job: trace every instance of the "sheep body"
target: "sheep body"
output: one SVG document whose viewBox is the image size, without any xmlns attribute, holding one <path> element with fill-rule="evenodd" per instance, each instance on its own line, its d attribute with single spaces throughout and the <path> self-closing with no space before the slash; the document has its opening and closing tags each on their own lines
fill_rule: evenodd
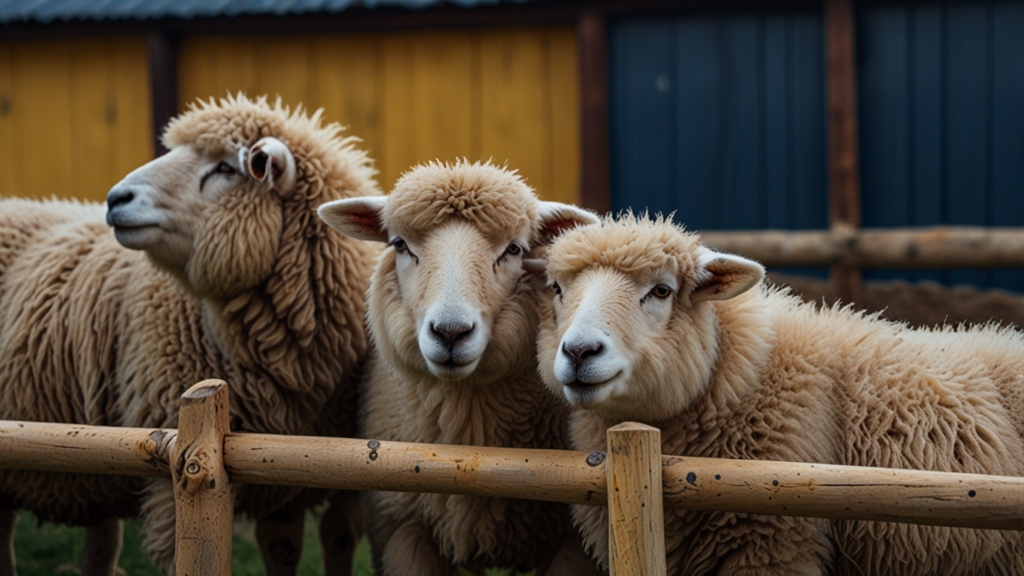
<svg viewBox="0 0 1024 576">
<path fill-rule="evenodd" d="M 639 278 L 678 278 L 679 286 L 666 305 L 671 309 L 663 324 L 630 331 L 631 376 L 625 386 L 642 397 L 639 402 L 629 394 L 574 411 L 570 427 L 574 449 L 605 450 L 605 430 L 623 419 L 641 420 L 661 428 L 663 453 L 690 456 L 814 462 L 1018 476 L 1024 474 L 1024 339 L 1020 333 L 993 325 L 918 330 L 843 308 L 819 308 L 763 285 L 723 300 L 693 298 L 698 292 L 719 282 L 701 264 L 717 257 L 699 245 L 699 239 L 667 223 L 631 217 L 567 233 L 549 252 L 548 270 L 572 303 L 552 303 L 542 315 L 539 350 L 542 373 L 548 386 L 561 394 L 564 383 L 554 374 L 559 345 L 570 345 L 566 317 L 582 296 L 570 294 L 600 270 L 627 283 Z M 665 514 L 669 574 L 995 574 L 1024 573 L 1024 551 L 1019 533 L 898 524 L 673 510 Z M 604 509 L 575 506 L 573 514 L 598 559 L 607 563 L 607 515 Z M 627 303 L 613 297 L 603 304 L 622 314 Z"/>
<path fill-rule="evenodd" d="M 195 106 L 170 124 L 164 141 L 173 149 L 190 146 L 194 156 L 233 159 L 239 150 L 269 136 L 288 143 L 296 165 L 297 183 L 287 189 L 269 190 L 236 174 L 221 198 L 200 198 L 206 208 L 186 220 L 194 240 L 185 252 L 189 260 L 176 267 L 168 264 L 159 249 L 144 252 L 122 248 L 104 223 L 102 206 L 70 202 L 7 200 L 0 203 L 0 388 L 0 418 L 143 427 L 176 427 L 181 392 L 200 380 L 219 377 L 230 384 L 232 430 L 304 435 L 350 435 L 354 430 L 354 395 L 368 343 L 363 320 L 366 282 L 377 251 L 370 245 L 329 233 L 314 211 L 322 201 L 377 192 L 369 159 L 347 139 L 339 138 L 337 125 L 322 127 L 318 116 L 239 96 Z M 141 503 L 146 519 L 144 545 L 159 566 L 172 572 L 174 517 L 170 481 L 146 479 L 141 495 L 139 479 L 0 471 L 0 508 L 28 508 L 45 520 L 85 525 L 137 513 Z M 245 486 L 237 491 L 236 510 L 257 518 L 292 517 L 324 493 L 283 487 Z M 194 182 L 203 193 L 199 177 L 180 169 L 168 175 L 170 195 L 187 195 L 172 182 Z"/>
</svg>

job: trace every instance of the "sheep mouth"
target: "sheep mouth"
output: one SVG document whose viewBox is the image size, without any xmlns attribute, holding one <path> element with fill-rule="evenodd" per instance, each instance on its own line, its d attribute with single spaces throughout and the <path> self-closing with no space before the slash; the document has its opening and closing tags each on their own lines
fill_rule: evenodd
<svg viewBox="0 0 1024 576">
<path fill-rule="evenodd" d="M 114 225 L 114 234 L 115 238 L 121 245 L 131 249 L 142 249 L 147 247 L 158 239 L 160 234 L 160 227 L 155 224 L 150 224 L 146 225 L 138 225 L 128 226 Z"/>
<path fill-rule="evenodd" d="M 601 381 L 592 382 L 581 380 L 578 375 L 572 382 L 562 384 L 565 386 L 574 390 L 579 391 L 592 390 L 606 385 L 614 381 L 622 375 L 622 370 L 620 370 L 611 377 Z"/>
</svg>

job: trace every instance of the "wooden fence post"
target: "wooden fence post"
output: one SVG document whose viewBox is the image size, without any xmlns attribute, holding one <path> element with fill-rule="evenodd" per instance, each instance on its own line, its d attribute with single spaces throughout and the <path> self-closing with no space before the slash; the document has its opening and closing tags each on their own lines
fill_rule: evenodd
<svg viewBox="0 0 1024 576">
<path fill-rule="evenodd" d="M 666 574 L 662 485 L 662 465 L 660 429 L 628 421 L 607 430 L 608 453 L 607 476 L 609 531 L 609 563 L 611 576 L 662 576 Z"/>
<path fill-rule="evenodd" d="M 227 384 L 219 380 L 206 380 L 191 387 L 182 397 L 179 419 L 178 435 L 171 466 L 174 485 L 176 508 L 176 576 L 229 576 L 231 572 L 231 558 L 233 503 L 227 474 L 223 460 L 224 435 L 229 431 L 229 398 Z"/>
</svg>

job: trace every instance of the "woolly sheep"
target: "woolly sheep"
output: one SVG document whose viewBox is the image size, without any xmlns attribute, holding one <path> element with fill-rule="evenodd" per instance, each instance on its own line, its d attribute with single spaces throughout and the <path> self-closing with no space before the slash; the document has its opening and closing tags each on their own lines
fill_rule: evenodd
<svg viewBox="0 0 1024 576">
<path fill-rule="evenodd" d="M 535 354 L 537 276 L 524 269 L 524 260 L 553 234 L 569 226 L 597 221 L 591 213 L 563 204 L 540 201 L 516 173 L 487 164 L 459 162 L 452 164 L 431 163 L 414 168 L 399 180 L 390 196 L 336 201 L 322 207 L 319 214 L 335 229 L 358 238 L 386 242 L 391 247 L 379 257 L 367 297 L 368 320 L 375 347 L 368 364 L 361 415 L 361 435 L 378 440 L 530 448 L 563 448 L 568 406 L 546 392 L 536 373 Z M 378 566 L 387 574 L 454 574 L 454 565 L 474 570 L 489 567 L 539 568 L 538 573 L 566 574 L 596 570 L 569 524 L 567 507 L 549 503 L 456 495 L 375 492 L 369 495 L 368 530 Z"/>
<path fill-rule="evenodd" d="M 370 161 L 336 125 L 321 126 L 320 117 L 240 96 L 198 104 L 170 123 L 163 140 L 171 152 L 135 170 L 110 191 L 105 224 L 103 206 L 63 201 L 4 200 L 0 209 L 0 419 L 144 427 L 176 427 L 180 396 L 192 383 L 218 377 L 230 384 L 232 430 L 267 433 L 353 435 L 354 393 L 369 343 L 364 324 L 365 289 L 377 250 L 371 245 L 330 233 L 314 212 L 326 200 L 378 193 Z M 141 510 L 144 514 L 144 548 L 162 570 L 173 573 L 174 505 L 171 480 L 0 471 L 0 506 L 8 520 L 16 509 L 30 509 L 43 521 L 106 526 Z M 323 493 L 282 487 L 246 486 L 237 490 L 236 509 L 260 520 L 258 533 L 276 569 L 294 574 L 297 549 L 263 541 L 266 534 L 302 532 L 302 510 L 323 498 Z M 117 542 L 110 560 L 104 571 L 114 570 Z"/>
<path fill-rule="evenodd" d="M 573 448 L 604 451 L 606 428 L 628 419 L 660 427 L 663 453 L 688 456 L 781 460 L 1009 475 L 1024 475 L 1024 409 L 1024 337 L 1015 331 L 994 326 L 919 330 L 840 308 L 819 308 L 760 284 L 764 268 L 752 261 L 711 251 L 700 244 L 699 238 L 664 220 L 628 215 L 563 234 L 548 251 L 547 273 L 555 295 L 542 309 L 538 348 L 540 368 L 546 386 L 575 405 L 570 425 Z M 671 510 L 665 516 L 667 562 L 669 574 L 1022 574 L 1024 566 L 1020 533 L 882 523 Z M 572 511 L 588 546 L 602 563 L 607 563 L 607 510 L 580 506 Z"/>
</svg>

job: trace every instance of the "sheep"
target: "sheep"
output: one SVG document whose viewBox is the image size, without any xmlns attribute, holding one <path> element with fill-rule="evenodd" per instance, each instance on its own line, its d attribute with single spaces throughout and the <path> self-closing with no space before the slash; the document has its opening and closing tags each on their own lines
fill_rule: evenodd
<svg viewBox="0 0 1024 576">
<path fill-rule="evenodd" d="M 551 235 L 576 224 L 597 222 L 595 215 L 561 203 L 541 202 L 516 173 L 490 164 L 461 162 L 418 165 L 400 178 L 389 197 L 344 199 L 323 205 L 319 213 L 330 226 L 353 237 L 388 243 L 374 270 L 367 297 L 368 322 L 374 345 L 366 371 L 360 417 L 360 436 L 378 440 L 527 448 L 561 448 L 565 445 L 567 406 L 546 392 L 535 371 L 536 301 L 539 277 L 527 271 L 531 259 Z M 455 565 L 476 571 L 486 567 L 538 568 L 538 573 L 571 574 L 598 570 L 585 556 L 578 536 L 569 526 L 567 506 L 548 503 L 457 495 L 377 492 L 369 495 L 366 515 L 375 564 L 386 574 L 454 574 Z"/>
<path fill-rule="evenodd" d="M 918 330 L 841 307 L 818 307 L 760 283 L 765 269 L 751 260 L 712 251 L 671 221 L 627 214 L 563 234 L 549 248 L 546 267 L 553 294 L 542 304 L 537 361 L 548 389 L 572 403 L 571 442 L 576 450 L 606 450 L 606 429 L 628 419 L 661 428 L 663 453 L 686 456 L 795 461 L 1007 475 L 1024 475 L 1024 335 L 996 325 Z M 1022 535 L 1015 532 L 668 509 L 664 518 L 668 574 L 1024 574 Z M 607 564 L 607 509 L 578 506 L 572 512 L 594 557 Z"/>
<path fill-rule="evenodd" d="M 218 377 L 230 385 L 232 431 L 314 435 L 353 435 L 355 423 L 354 396 L 369 343 L 364 321 L 365 290 L 378 248 L 330 232 L 314 212 L 326 200 L 379 193 L 371 162 L 336 125 L 322 126 L 319 114 L 238 96 L 198 103 L 169 124 L 163 139 L 170 152 L 132 172 L 109 191 L 106 214 L 100 205 L 67 201 L 3 200 L 0 210 L 0 419 L 175 429 L 181 395 L 192 383 Z M 174 571 L 174 503 L 171 480 L 4 471 L 0 473 L 0 508 L 9 519 L 17 509 L 30 509 L 42 520 L 98 527 L 119 537 L 119 519 L 142 512 L 144 549 L 166 574 Z M 237 489 L 236 510 L 256 518 L 270 573 L 294 573 L 299 549 L 289 542 L 267 538 L 287 533 L 300 546 L 303 510 L 323 498 L 324 493 L 283 487 L 247 486 Z M 114 542 L 103 566 L 86 566 L 86 573 L 113 573 L 119 542 Z"/>
</svg>

